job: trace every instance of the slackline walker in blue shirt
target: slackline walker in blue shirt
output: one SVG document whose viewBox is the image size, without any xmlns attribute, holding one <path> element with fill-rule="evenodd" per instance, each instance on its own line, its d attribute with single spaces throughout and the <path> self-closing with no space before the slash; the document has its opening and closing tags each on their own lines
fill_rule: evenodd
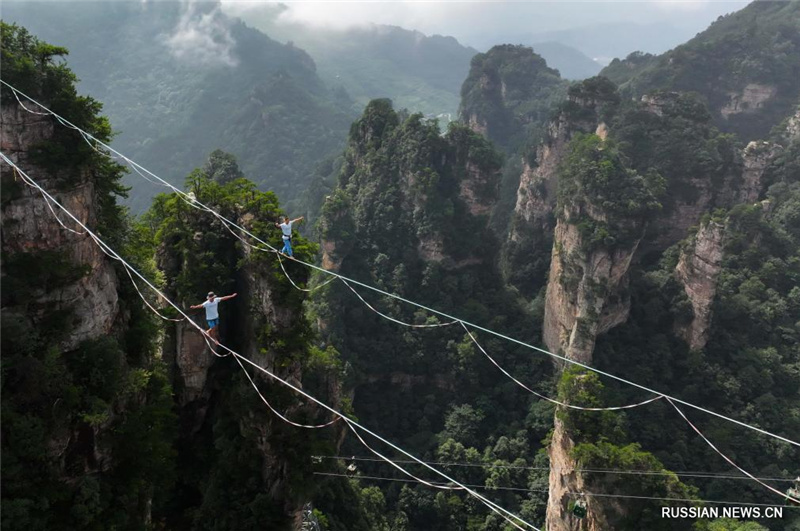
<svg viewBox="0 0 800 531">
<path fill-rule="evenodd" d="M 276 227 L 279 227 L 282 231 L 282 237 L 284 246 L 281 252 L 289 257 L 293 257 L 293 250 L 291 245 L 292 235 L 292 225 L 297 222 L 301 221 L 305 218 L 302 216 L 291 221 L 288 216 L 284 216 L 284 223 L 275 223 Z"/>
<path fill-rule="evenodd" d="M 217 297 L 213 291 L 208 293 L 207 300 L 201 304 L 191 306 L 191 309 L 196 309 L 205 308 L 207 324 L 208 324 L 209 328 L 206 333 L 216 342 L 219 343 L 217 330 L 219 322 L 218 306 L 220 302 L 231 299 L 237 296 L 237 292 L 227 296 Z"/>
</svg>

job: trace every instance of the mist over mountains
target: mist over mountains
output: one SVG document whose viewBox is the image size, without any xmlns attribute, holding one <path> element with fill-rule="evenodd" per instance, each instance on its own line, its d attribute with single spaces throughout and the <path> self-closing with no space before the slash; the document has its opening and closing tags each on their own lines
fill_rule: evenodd
<svg viewBox="0 0 800 531">
<path fill-rule="evenodd" d="M 117 148 L 178 184 L 198 160 L 217 147 L 233 152 L 256 181 L 288 198 L 297 197 L 304 189 L 319 157 L 341 148 L 343 135 L 354 113 L 347 95 L 331 91 L 317 75 L 315 63 L 306 52 L 293 46 L 282 44 L 222 13 L 216 4 L 63 2 L 50 4 L 16 3 L 5 6 L 3 17 L 26 25 L 43 38 L 64 43 L 71 53 L 70 62 L 81 81 L 81 89 L 104 102 L 106 112 L 121 132 L 114 141 Z M 135 212 L 144 209 L 158 188 L 137 183 L 130 198 Z"/>
<path fill-rule="evenodd" d="M 477 50 L 461 44 L 456 39 L 385 25 L 360 25 L 349 27 L 321 27 L 282 18 L 287 6 L 242 7 L 236 4 L 152 2 L 6 2 L 3 18 L 21 23 L 42 38 L 65 45 L 71 52 L 69 63 L 80 79 L 80 88 L 101 100 L 119 133 L 114 146 L 177 183 L 203 155 L 219 146 L 237 156 L 243 168 L 263 187 L 274 190 L 290 201 L 299 200 L 314 177 L 319 163 L 340 150 L 349 122 L 372 98 L 389 97 L 398 107 L 438 118 L 443 125 L 457 116 L 461 86 Z M 583 31 L 521 37 L 519 42 L 530 45 L 567 79 L 581 79 L 596 74 L 601 66 L 586 55 L 587 41 L 575 38 L 585 33 L 597 44 L 603 42 L 598 32 Z M 135 212 L 144 209 L 158 188 L 130 179 L 133 189 L 129 200 Z M 630 46 L 645 35 L 614 31 L 606 36 L 625 35 Z M 626 47 L 622 44 L 599 49 L 605 53 Z M 564 42 L 583 46 L 584 53 Z"/>
<path fill-rule="evenodd" d="M 575 80 L 600 66 L 584 54 L 625 48 L 626 35 L 571 32 L 573 28 L 611 27 L 622 19 L 645 28 L 655 12 L 671 13 L 653 34 L 671 26 L 692 29 L 723 8 L 709 3 L 601 4 L 462 3 L 455 7 L 430 3 L 306 4 L 237 10 L 217 3 L 4 3 L 2 34 L 1 290 L 2 530 L 349 531 L 503 531 L 524 526 L 552 531 L 800 531 L 796 477 L 800 451 L 800 254 L 800 0 L 788 2 L 758 1 L 718 19 L 687 41 L 620 55 L 595 76 Z M 178 185 L 172 189 L 149 186 L 83 136 L 8 87 L 17 87 L 103 142 L 111 142 L 132 158 Z M 778 519 L 754 511 L 741 518 L 663 518 L 664 510 L 710 506 L 783 508 Z M 493 39 L 501 22 L 511 42 L 479 46 L 466 29 Z M 527 47 L 525 36 L 570 40 L 585 53 L 553 40 Z M 457 39 L 429 30 L 446 24 L 461 31 Z M 126 209 L 124 181 L 136 186 Z"/>
</svg>

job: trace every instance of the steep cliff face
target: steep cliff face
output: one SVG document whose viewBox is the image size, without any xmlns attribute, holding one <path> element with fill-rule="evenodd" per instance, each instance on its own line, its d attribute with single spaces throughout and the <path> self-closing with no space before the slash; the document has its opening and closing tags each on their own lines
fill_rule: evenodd
<svg viewBox="0 0 800 531">
<path fill-rule="evenodd" d="M 742 88 L 740 92 L 729 92 L 729 100 L 719 111 L 723 118 L 728 119 L 733 115 L 746 114 L 756 114 L 775 97 L 778 91 L 776 86 L 756 83 L 749 83 Z"/>
<path fill-rule="evenodd" d="M 688 42 L 656 57 L 633 54 L 624 60 L 615 60 L 600 74 L 609 73 L 627 96 L 638 97 L 657 89 L 699 93 L 707 102 L 715 124 L 723 131 L 736 133 L 743 142 L 767 137 L 771 128 L 779 124 L 793 108 L 800 93 L 800 40 L 796 26 L 800 11 L 798 3 L 752 2 L 742 10 L 719 18 L 707 29 Z"/>
<path fill-rule="evenodd" d="M 701 350 L 706 344 L 712 317 L 711 311 L 717 288 L 718 277 L 724 256 L 725 222 L 712 219 L 702 223 L 696 234 L 682 251 L 675 272 L 676 277 L 682 285 L 692 307 L 693 317 L 689 322 L 676 324 L 676 332 L 694 350 Z M 726 206 L 741 204 L 752 205 L 763 199 L 768 186 L 776 180 L 792 179 L 790 175 L 773 176 L 776 167 L 785 169 L 785 159 L 793 157 L 798 135 L 795 129 L 800 121 L 800 111 L 787 119 L 784 126 L 768 141 L 750 141 L 741 153 L 741 173 L 737 178 L 726 183 L 726 190 L 719 194 Z M 771 207 L 770 201 L 766 200 L 758 206 L 768 212 Z"/>
<path fill-rule="evenodd" d="M 736 196 L 734 203 L 753 203 L 761 197 L 765 189 L 764 176 L 770 164 L 778 153 L 780 146 L 767 141 L 751 141 L 744 149 L 742 155 L 742 165 L 741 184 L 735 188 Z"/>
<path fill-rule="evenodd" d="M 795 112 L 789 119 L 787 125 L 786 131 L 788 136 L 791 141 L 797 142 L 800 138 L 800 107 Z"/>
<path fill-rule="evenodd" d="M 382 248 L 397 249 L 399 244 L 416 257 L 406 255 L 393 266 L 401 265 L 409 271 L 415 271 L 427 262 L 434 262 L 449 270 L 481 263 L 484 250 L 480 248 L 482 241 L 490 237 L 487 231 L 487 218 L 496 200 L 499 181 L 500 158 L 485 141 L 465 127 L 454 125 L 442 138 L 433 124 L 424 122 L 419 115 L 404 117 L 397 115 L 387 100 L 377 100 L 370 103 L 361 119 L 354 124 L 338 189 L 326 201 L 320 221 L 324 264 L 338 270 L 343 261 L 364 252 L 365 242 L 373 238 L 385 244 Z M 459 223 L 462 229 L 473 230 L 472 239 L 464 240 L 454 229 Z"/>
<path fill-rule="evenodd" d="M 2 373 L 2 528 L 140 528 L 151 523 L 152 508 L 161 502 L 156 491 L 167 484 L 172 470 L 170 393 L 162 367 L 154 355 L 155 325 L 134 290 L 120 281 L 112 261 L 56 205 L 50 205 L 4 162 L 0 170 L 2 190 Z M 75 131 L 61 126 L 50 116 L 26 112 L 6 88 L 0 93 L 1 151 L 15 164 L 117 251 L 135 248 L 125 231 L 126 218 L 116 202 L 123 168 L 94 152 Z M 22 29 L 1 23 L 3 80 L 21 88 L 105 142 L 112 134 L 96 100 L 76 94 L 74 74 L 60 61 L 56 65 L 52 58 L 67 51 L 39 41 Z"/>
<path fill-rule="evenodd" d="M 698 350 L 704 347 L 708 339 L 708 333 L 711 322 L 711 310 L 717 287 L 717 277 L 721 269 L 723 255 L 724 223 L 711 220 L 701 226 L 693 241 L 681 254 L 675 273 L 692 305 L 693 317 L 689 323 L 677 325 L 676 331 L 687 343 L 691 349 Z"/>
<path fill-rule="evenodd" d="M 504 250 L 504 273 L 509 282 L 526 295 L 534 296 L 543 283 L 555 227 L 555 209 L 558 186 L 557 168 L 564 158 L 570 140 L 578 133 L 595 133 L 607 135 L 606 120 L 619 102 L 614 85 L 602 78 L 593 78 L 570 88 L 568 96 L 556 118 L 548 124 L 545 140 L 536 148 L 534 162 L 524 158 L 508 238 Z"/>
<path fill-rule="evenodd" d="M 659 219 L 650 225 L 644 244 L 646 252 L 661 252 L 685 238 L 688 230 L 697 224 L 706 212 L 715 208 L 727 208 L 738 202 L 741 196 L 748 193 L 741 183 L 748 179 L 754 189 L 759 187 L 758 164 L 753 157 L 751 174 L 743 175 L 745 165 L 742 154 L 731 136 L 722 134 L 711 124 L 712 119 L 705 103 L 694 95 L 667 91 L 657 91 L 643 96 L 639 102 L 631 102 L 621 108 L 610 127 L 611 137 L 618 141 L 632 168 L 641 173 L 656 172 L 664 177 L 666 187 Z"/>
<path fill-rule="evenodd" d="M 631 306 L 627 290 L 629 265 L 645 231 L 648 216 L 658 208 L 657 196 L 663 192 L 663 183 L 654 177 L 646 178 L 627 168 L 614 144 L 595 135 L 578 135 L 573 140 L 559 167 L 559 210 L 546 293 L 543 338 L 549 350 L 586 364 L 591 364 L 596 338 L 626 320 Z M 572 432 L 557 417 L 549 453 L 551 462 L 560 464 L 550 469 L 550 496 L 547 509 L 548 529 L 556 531 L 582 529 L 604 529 L 610 506 L 592 503 L 589 518 L 581 522 L 566 516 L 568 502 L 584 487 L 573 452 Z"/>
<path fill-rule="evenodd" d="M 187 464 L 172 502 L 199 515 L 212 515 L 230 529 L 261 527 L 289 528 L 314 490 L 303 487 L 308 481 L 311 446 L 334 444 L 336 428 L 298 440 L 297 428 L 285 424 L 266 407 L 234 359 L 218 346 L 215 354 L 197 329 L 186 323 L 170 324 L 163 346 L 163 357 L 171 366 L 181 420 L 179 462 Z M 210 289 L 222 296 L 238 293 L 237 297 L 219 303 L 221 343 L 300 388 L 311 373 L 316 383 L 312 393 L 335 406 L 339 401 L 339 387 L 335 372 L 317 362 L 316 369 L 306 369 L 313 359 L 310 330 L 302 311 L 303 293 L 295 290 L 286 279 L 276 256 L 242 244 L 216 219 L 191 207 L 174 195 L 160 196 L 147 216 L 156 229 L 158 265 L 167 280 L 165 290 L 185 307 L 202 302 Z M 195 196 L 265 240 L 281 241 L 274 223 L 281 212 L 274 194 L 256 191 L 255 185 L 243 178 L 218 179 L 204 170 L 195 170 L 188 181 Z M 245 367 L 270 405 L 287 417 L 300 422 L 315 423 L 321 413 L 246 363 Z M 285 265 L 295 282 L 302 286 L 308 281 L 308 271 L 287 260 Z M 294 240 L 295 256 L 308 260 L 312 248 L 298 236 Z M 203 449 L 226 440 L 227 452 L 209 457 Z M 252 509 L 243 510 L 231 501 L 238 495 L 254 500 Z M 228 493 L 230 482 L 246 481 L 245 493 Z M 204 311 L 194 311 L 193 319 L 205 329 Z M 169 521 L 177 526 L 189 523 L 174 513 Z M 255 524 L 247 512 L 257 511 Z M 248 456 L 232 463 L 229 457 Z"/>
<path fill-rule="evenodd" d="M 49 328 L 54 317 L 65 320 L 62 332 L 51 348 L 60 353 L 74 352 L 82 343 L 121 331 L 113 328 L 120 318 L 116 273 L 105 254 L 86 236 L 64 230 L 54 217 L 42 195 L 23 184 L 21 176 L 15 174 L 11 167 L 2 163 L 3 202 L 2 209 L 2 239 L 4 296 L 2 312 L 4 329 L 9 322 L 21 321 L 32 330 Z M 1 106 L 3 132 L 0 150 L 88 226 L 97 226 L 97 204 L 93 175 L 88 167 L 77 168 L 72 171 L 53 172 L 38 165 L 31 153 L 33 147 L 53 140 L 56 124 L 51 117 L 31 115 L 14 102 Z M 106 472 L 115 465 L 108 436 L 112 418 L 108 415 L 104 422 L 89 426 L 72 417 L 55 427 L 48 441 L 47 459 L 56 464 L 57 474 L 64 479 L 76 482 L 85 474 Z M 78 228 L 58 209 L 59 216 L 70 228 Z M 8 359 L 14 359 L 13 347 L 11 352 L 4 352 Z M 17 284 L 16 278 L 25 278 L 25 284 Z M 11 336 L 15 332 L 14 328 L 3 330 Z M 46 271 L 47 260 L 55 270 Z"/>
<path fill-rule="evenodd" d="M 550 468 L 559 472 L 550 474 L 548 498 L 546 513 L 548 531 L 607 531 L 615 528 L 609 525 L 607 513 L 612 506 L 611 513 L 622 514 L 625 510 L 620 504 L 610 504 L 608 508 L 590 496 L 580 498 L 586 505 L 587 517 L 580 519 L 573 515 L 570 508 L 579 499 L 579 494 L 591 490 L 588 486 L 585 477 L 578 469 L 578 465 L 573 456 L 575 445 L 561 419 L 556 417 L 548 454 L 550 458 Z"/>
<path fill-rule="evenodd" d="M 119 310 L 116 273 L 106 256 L 88 237 L 65 230 L 58 223 L 40 194 L 24 185 L 8 166 L 3 165 L 3 188 L 10 191 L 4 194 L 2 216 L 3 234 L 2 238 L 3 252 L 17 261 L 25 254 L 33 259 L 37 256 L 59 256 L 67 263 L 79 264 L 85 271 L 75 274 L 75 278 L 52 289 L 45 285 L 33 285 L 26 307 L 4 306 L 4 312 L 14 313 L 20 311 L 37 326 L 47 312 L 70 309 L 71 315 L 68 332 L 59 340 L 58 348 L 63 351 L 72 350 L 83 341 L 108 334 L 118 317 Z M 87 168 L 53 171 L 38 164 L 31 152 L 31 148 L 53 140 L 56 124 L 52 118 L 30 114 L 15 103 L 2 105 L 3 138 L 0 149 L 85 224 L 95 227 L 97 220 L 97 201 L 93 176 Z M 60 217 L 69 228 L 81 230 L 61 212 Z"/>
<path fill-rule="evenodd" d="M 585 363 L 590 363 L 597 336 L 624 322 L 628 315 L 630 302 L 626 293 L 630 263 L 639 243 L 639 237 L 629 246 L 613 249 L 600 248 L 587 253 L 583 249 L 586 243 L 575 224 L 559 220 L 555 232 L 555 241 L 546 298 L 543 338 L 549 349 L 554 352 L 560 352 L 567 357 Z"/>
</svg>

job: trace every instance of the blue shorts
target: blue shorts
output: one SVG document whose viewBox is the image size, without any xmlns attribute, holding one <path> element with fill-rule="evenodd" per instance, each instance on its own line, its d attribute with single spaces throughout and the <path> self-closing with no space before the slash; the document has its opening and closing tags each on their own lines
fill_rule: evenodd
<svg viewBox="0 0 800 531">
<path fill-rule="evenodd" d="M 207 318 L 207 323 L 209 327 L 209 329 L 216 327 L 219 323 L 219 319 L 214 319 L 208 320 Z"/>
</svg>

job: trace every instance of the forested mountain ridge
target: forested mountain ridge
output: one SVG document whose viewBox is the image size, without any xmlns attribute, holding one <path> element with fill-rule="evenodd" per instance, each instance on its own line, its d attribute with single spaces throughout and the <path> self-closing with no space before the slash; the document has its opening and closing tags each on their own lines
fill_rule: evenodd
<svg viewBox="0 0 800 531">
<path fill-rule="evenodd" d="M 343 86 L 355 101 L 355 108 L 360 112 L 369 100 L 384 97 L 391 99 L 397 107 L 429 115 L 450 114 L 448 121 L 455 118 L 459 104 L 460 87 L 468 74 L 472 57 L 479 53 L 476 49 L 462 44 L 453 37 L 441 35 L 426 35 L 420 32 L 384 24 L 357 25 L 342 29 L 292 22 L 283 17 L 291 8 L 267 6 L 225 7 L 238 14 L 275 39 L 292 42 L 308 51 L 315 60 L 321 76 L 332 87 Z M 580 79 L 597 74 L 602 67 L 573 48 L 557 42 L 534 43 L 533 48 L 565 77 L 571 79 Z M 504 42 L 519 42 L 516 36 Z"/>
<path fill-rule="evenodd" d="M 534 143 L 543 126 L 550 117 L 551 109 L 563 99 L 567 84 L 559 75 L 558 71 L 548 67 L 546 61 L 529 47 L 506 45 L 500 45 L 494 47 L 484 54 L 477 54 L 472 60 L 469 76 L 464 80 L 461 91 L 461 104 L 459 110 L 459 119 L 470 126 L 473 130 L 482 134 L 506 151 L 514 151 L 524 143 Z"/>
<path fill-rule="evenodd" d="M 605 77 L 565 86 L 530 50 L 504 46 L 503 73 L 542 73 L 543 84 L 523 87 L 527 96 L 506 107 L 502 89 L 471 93 L 470 106 L 517 118 L 530 110 L 539 130 L 504 154 L 466 123 L 453 123 L 446 132 L 420 114 L 395 109 L 388 100 L 372 101 L 354 122 L 341 160 L 319 172 L 338 175 L 336 187 L 322 202 L 319 247 L 295 235 L 297 256 L 353 278 L 789 438 L 800 432 L 800 155 L 800 101 L 771 124 L 772 133 L 750 142 L 719 130 L 703 96 L 676 90 L 653 90 L 632 99 Z M 783 518 L 748 522 L 663 519 L 659 508 L 722 499 L 734 503 L 785 503 L 749 480 L 724 477 L 735 474 L 663 398 L 628 411 L 566 411 L 523 390 L 488 361 L 481 347 L 515 377 L 541 394 L 570 404 L 595 408 L 637 403 L 655 396 L 587 371 L 564 369 L 540 355 L 482 331 L 473 340 L 464 328 L 353 284 L 370 308 L 342 281 L 320 286 L 324 277 L 288 260 L 285 269 L 300 288 L 321 287 L 309 296 L 291 286 L 274 254 L 243 244 L 213 217 L 172 194 L 159 196 L 140 222 L 127 219 L 114 200 L 122 170 L 50 118 L 27 114 L 3 91 L 4 151 L 77 211 L 186 309 L 210 290 L 240 295 L 220 305 L 222 342 L 339 409 L 539 527 L 554 531 L 605 530 L 782 531 L 800 528 L 798 511 L 788 508 Z M 155 323 L 125 278 L 81 236 L 63 232 L 42 203 L 3 165 L 3 283 L 3 343 L 3 521 L 11 528 L 161 527 L 179 529 L 291 529 L 311 510 L 321 530 L 502 530 L 506 523 L 466 493 L 421 485 L 369 453 L 342 425 L 309 432 L 283 423 L 258 396 L 292 421 L 323 424 L 332 418 L 250 368 L 252 386 L 232 356 L 216 357 L 188 323 Z M 48 60 L 64 51 L 25 37 L 9 38 L 3 26 L 3 77 L 106 140 L 112 133 L 94 101 L 76 96 L 70 72 Z M 184 181 L 185 191 L 272 243 L 281 241 L 274 220 L 283 212 L 274 194 L 258 190 L 230 154 L 217 150 Z M 800 457 L 794 447 L 685 407 L 685 413 L 719 450 L 756 476 L 792 480 Z M 497 222 L 507 184 L 522 165 L 510 229 Z M 428 469 L 407 464 L 418 477 L 439 481 Z M 588 515 L 580 520 L 573 511 L 583 493 Z M 377 312 L 409 324 L 432 326 L 419 329 L 388 321 Z M 368 438 L 376 450 L 400 459 L 379 442 Z M 711 471 L 710 478 L 670 471 Z M 31 253 L 31 241 L 54 255 Z M 512 261 L 507 239 L 518 236 Z M 63 312 L 74 298 L 77 317 Z"/>
<path fill-rule="evenodd" d="M 249 368 L 251 382 L 231 355 L 215 355 L 196 326 L 203 322 L 197 314 L 195 324 L 159 320 L 150 310 L 167 304 L 140 283 L 138 287 L 84 232 L 64 229 L 40 196 L 25 186 L 21 174 L 2 164 L 3 204 L 2 282 L 3 470 L 2 517 L 4 529 L 235 529 L 295 529 L 313 492 L 311 454 L 334 452 L 340 435 L 337 426 L 302 437 L 269 412 L 254 386 L 287 416 L 300 422 L 314 422 L 321 413 Z M 205 212 L 198 211 L 175 194 L 160 195 L 141 221 L 134 220 L 116 203 L 124 168 L 89 146 L 77 132 L 58 123 L 54 117 L 27 112 L 7 89 L 2 89 L 3 153 L 186 311 L 211 289 L 224 296 L 238 289 L 240 296 L 221 304 L 221 340 L 250 359 L 340 407 L 339 362 L 334 350 L 321 351 L 312 345 L 313 334 L 302 313 L 303 295 L 286 280 L 275 256 L 244 246 Z M 74 74 L 55 58 L 67 50 L 38 41 L 21 28 L 2 24 L 3 78 L 107 143 L 113 133 L 96 100 L 76 94 Z M 275 194 L 262 192 L 244 178 L 231 155 L 216 150 L 206 165 L 190 174 L 185 184 L 194 196 L 265 238 L 278 236 L 273 222 L 281 212 Z M 297 256 L 308 259 L 316 247 L 298 236 L 295 241 Z M 286 266 L 300 286 L 307 281 L 306 269 Z M 67 228 L 74 227 L 66 214 L 51 205 Z M 171 307 L 160 308 L 163 318 L 179 317 Z"/>
<path fill-rule="evenodd" d="M 715 125 L 724 131 L 737 133 L 744 142 L 766 137 L 773 126 L 790 113 L 800 96 L 796 81 L 800 76 L 800 2 L 793 0 L 787 2 L 755 1 L 742 10 L 720 18 L 707 29 L 686 43 L 659 56 L 632 54 L 625 60 L 616 59 L 600 73 L 620 85 L 621 91 L 625 96 L 639 97 L 654 90 L 691 91 L 699 93 L 706 101 L 714 119 Z"/>
<path fill-rule="evenodd" d="M 455 119 L 459 101 L 459 89 L 468 72 L 470 60 L 478 51 L 461 44 L 454 38 L 440 35 L 429 35 L 395 26 L 381 25 L 368 25 L 342 29 L 312 26 L 280 20 L 281 7 L 244 8 L 240 15 L 252 21 L 254 25 L 275 39 L 292 42 L 306 50 L 315 59 L 320 76 L 334 89 L 342 88 L 353 98 L 353 109 L 360 113 L 370 100 L 378 98 L 389 98 L 400 108 L 405 108 L 431 116 L 442 115 L 445 122 Z"/>
<path fill-rule="evenodd" d="M 156 356 L 157 325 L 118 265 L 110 259 L 63 213 L 61 219 L 75 233 L 62 229 L 39 194 L 25 185 L 21 176 L 2 163 L 2 479 L 2 524 L 4 529 L 61 529 L 142 528 L 151 518 L 153 508 L 159 507 L 160 493 L 174 481 L 174 416 L 166 368 Z M 124 191 L 120 184 L 124 168 L 94 152 L 76 132 L 61 127 L 52 117 L 29 114 L 4 87 L 0 101 L 3 127 L 1 152 L 116 248 L 136 255 L 136 233 L 116 201 Z M 2 24 L 3 79 L 47 103 L 98 138 L 108 140 L 112 132 L 97 100 L 76 94 L 72 72 L 52 60 L 66 50 L 37 41 L 21 29 Z M 137 267 L 152 273 L 152 263 L 141 255 L 131 259 Z"/>
<path fill-rule="evenodd" d="M 300 435 L 297 427 L 288 425 L 272 413 L 253 388 L 258 387 L 270 406 L 295 422 L 307 424 L 322 423 L 331 419 L 309 403 L 298 401 L 296 394 L 245 364 L 253 383 L 242 372 L 242 367 L 224 350 L 216 346 L 217 358 L 196 328 L 183 321 L 167 327 L 161 355 L 171 368 L 179 419 L 177 450 L 177 481 L 167 494 L 166 509 L 157 516 L 171 529 L 234 529 L 296 529 L 304 506 L 316 493 L 311 455 L 335 451 L 342 425 Z M 302 387 L 333 406 L 340 407 L 339 360 L 334 350 L 322 351 L 314 346 L 314 336 L 301 308 L 306 294 L 295 289 L 283 273 L 277 257 L 242 244 L 217 220 L 191 206 L 175 194 L 157 196 L 143 223 L 154 247 L 158 267 L 165 279 L 164 292 L 184 308 L 201 302 L 210 288 L 220 296 L 238 293 L 234 299 L 220 303 L 221 322 L 217 330 L 223 343 L 253 362 Z M 216 151 L 203 168 L 194 170 L 186 179 L 186 189 L 197 199 L 262 238 L 274 239 L 278 231 L 273 224 L 282 213 L 274 193 L 258 191 L 255 184 L 245 178 L 227 155 Z M 308 260 L 316 246 L 297 236 L 294 241 L 296 257 Z M 295 283 L 304 286 L 309 272 L 290 263 L 286 266 Z M 229 162 L 225 171 L 211 171 L 224 166 L 223 161 Z"/>
<path fill-rule="evenodd" d="M 595 76 L 602 70 L 601 64 L 574 48 L 558 41 L 545 41 L 543 42 L 536 42 L 531 45 L 535 52 L 545 58 L 551 67 L 557 69 L 563 78 L 573 80 L 579 80 Z"/>
<path fill-rule="evenodd" d="M 734 416 L 749 402 L 745 417 L 757 422 L 756 403 L 797 410 L 797 379 L 788 376 L 798 360 L 796 331 L 780 338 L 771 334 L 800 317 L 792 303 L 795 243 L 789 243 L 796 224 L 793 190 L 800 176 L 796 164 L 796 116 L 778 124 L 797 109 L 797 77 L 784 79 L 783 93 L 792 95 L 792 105 L 760 116 L 762 132 L 775 128 L 773 137 L 747 143 L 712 126 L 716 121 L 703 96 L 681 91 L 648 90 L 630 101 L 630 86 L 617 87 L 607 79 L 600 77 L 573 85 L 548 128 L 547 135 L 522 173 L 506 257 L 508 279 L 538 305 L 544 299 L 543 339 L 550 350 L 683 397 L 695 396 Z M 569 512 L 577 492 L 611 487 L 640 497 L 636 484 L 615 484 L 590 474 L 571 474 L 562 470 L 649 462 L 627 446 L 634 440 L 663 461 L 646 466 L 701 469 L 705 462 L 656 437 L 642 436 L 666 419 L 635 410 L 625 435 L 601 426 L 559 411 L 549 450 L 551 465 L 547 529 L 583 529 Z M 622 506 L 589 498 L 587 526 L 628 530 L 634 522 L 653 530 L 668 524 L 650 518 L 632 503 Z M 735 435 L 737 429 L 714 422 L 724 450 L 737 446 L 739 459 L 753 468 L 778 466 L 784 475 L 793 473 L 782 451 L 759 455 L 757 441 Z M 742 385 L 768 348 L 776 354 L 765 371 L 784 382 L 778 389 L 759 385 L 732 391 L 730 385 Z M 761 251 L 781 274 L 769 280 L 745 257 Z M 736 321 L 761 320 L 765 334 L 742 335 Z M 775 300 L 755 302 L 747 291 L 750 281 L 771 293 Z M 572 398 L 592 396 L 592 383 L 571 383 Z M 794 419 L 774 420 L 773 428 L 783 433 L 797 433 Z M 669 364 L 695 370 L 693 383 L 684 382 Z M 718 84 L 727 87 L 743 78 L 736 69 Z M 774 304 L 787 309 L 768 317 L 759 312 Z M 699 497 L 722 486 L 697 484 Z M 655 378 L 645 363 L 655 364 L 666 378 Z M 676 432 L 686 427 L 671 417 L 668 423 Z M 649 193 L 637 193 L 637 182 L 648 185 Z M 561 381 L 582 382 L 566 371 Z M 531 261 L 550 268 L 546 277 Z M 788 16 L 782 24 L 795 24 L 799 18 Z M 703 53 L 713 57 L 716 49 L 708 45 Z M 687 61 L 687 72 L 703 63 Z M 719 401 L 721 384 L 729 399 Z M 642 359 L 641 352 L 664 352 Z M 704 459 L 716 458 L 701 446 Z M 784 528 L 782 524 L 763 522 L 771 528 Z M 626 392 L 629 402 L 640 396 Z"/>
<path fill-rule="evenodd" d="M 262 33 L 222 13 L 216 3 L 63 2 L 42 4 L 10 2 L 4 6 L 3 19 L 22 23 L 39 36 L 63 44 L 72 52 L 70 63 L 82 79 L 81 89 L 104 101 L 111 120 L 125 127 L 115 139 L 116 148 L 176 184 L 211 151 L 219 147 L 234 154 L 259 188 L 273 190 L 287 201 L 298 198 L 308 185 L 317 162 L 340 150 L 353 115 L 346 93 L 333 94 L 318 77 L 313 59 L 297 47 L 278 43 Z M 132 181 L 135 186 L 130 202 L 136 213 L 144 211 L 159 187 Z"/>
<path fill-rule="evenodd" d="M 527 337 L 523 310 L 502 284 L 493 252 L 499 243 L 487 223 L 499 186 L 501 157 L 484 139 L 464 126 L 453 124 L 444 136 L 421 116 L 394 111 L 389 101 L 373 101 L 353 126 L 337 188 L 325 202 L 320 220 L 324 266 L 400 295 Z M 389 322 L 364 307 L 346 285 L 335 282 L 313 297 L 312 310 L 324 338 L 342 353 L 342 360 L 351 367 L 348 385 L 353 394 L 353 411 L 365 424 L 379 426 L 382 434 L 427 461 L 473 462 L 469 481 L 513 488 L 524 487 L 529 480 L 541 481 L 540 470 L 514 472 L 481 467 L 488 464 L 534 466 L 540 439 L 546 434 L 539 421 L 552 413 L 546 404 L 534 405 L 480 354 L 462 328 L 454 326 L 411 329 Z M 498 517 L 469 497 L 401 483 L 380 484 L 380 489 L 361 483 L 373 506 L 373 529 L 481 529 L 501 525 Z M 422 325 L 447 325 L 444 320 L 380 298 L 353 286 L 376 309 L 402 321 Z M 549 369 L 543 360 L 533 358 L 478 335 L 492 355 L 522 374 Z M 545 506 L 540 492 L 506 492 L 502 503 L 531 515 Z M 393 477 L 393 470 L 385 465 L 357 462 L 358 469 L 366 475 Z M 319 506 L 336 524 L 329 529 L 350 529 L 336 506 Z M 342 454 L 364 454 L 355 441 L 347 440 Z"/>
</svg>

